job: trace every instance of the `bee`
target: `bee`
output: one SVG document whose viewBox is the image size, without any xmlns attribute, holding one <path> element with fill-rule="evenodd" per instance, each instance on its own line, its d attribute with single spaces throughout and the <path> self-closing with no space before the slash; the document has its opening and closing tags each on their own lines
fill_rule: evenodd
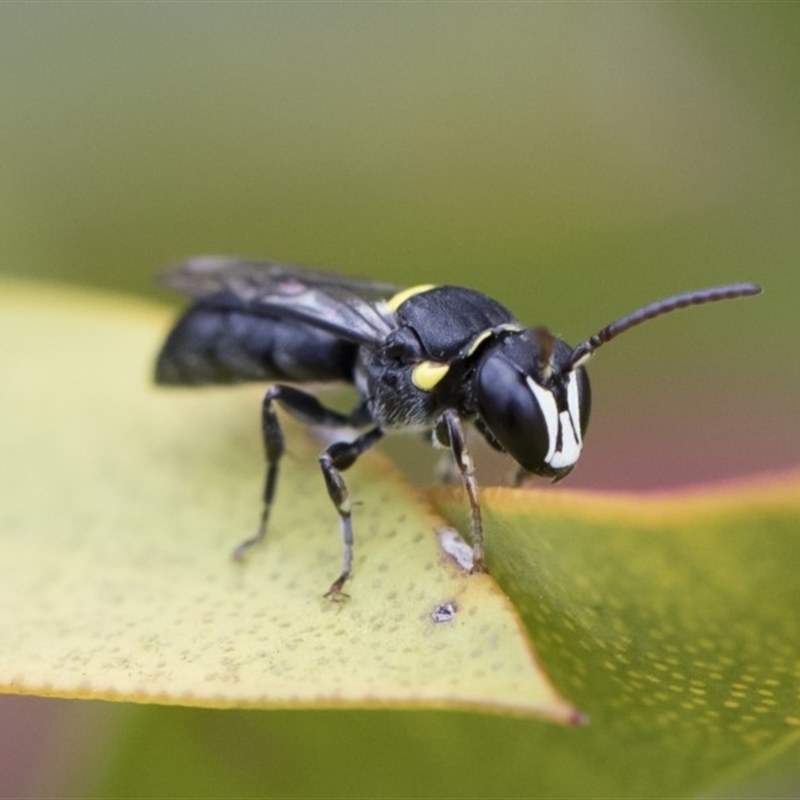
<svg viewBox="0 0 800 800">
<path fill-rule="evenodd" d="M 450 449 L 469 501 L 473 572 L 484 571 L 484 540 L 477 481 L 465 437 L 465 425 L 472 424 L 492 448 L 511 455 L 521 472 L 561 481 L 574 467 L 581 453 L 590 415 L 591 393 L 585 365 L 598 348 L 642 322 L 684 307 L 759 294 L 759 285 L 740 283 L 687 292 L 655 302 L 623 316 L 574 347 L 542 327 L 525 327 L 499 302 L 477 291 L 457 286 L 422 285 L 406 288 L 282 264 L 223 257 L 197 257 L 177 266 L 165 275 L 165 283 L 193 300 L 170 332 L 157 359 L 155 378 L 158 384 L 181 385 L 227 384 L 247 381 L 270 382 L 262 403 L 261 417 L 266 466 L 262 510 L 257 532 L 234 549 L 237 560 L 265 538 L 271 509 L 275 500 L 284 438 L 275 405 L 305 424 L 359 432 L 326 447 L 318 458 L 327 491 L 339 517 L 344 549 L 342 570 L 325 595 L 335 600 L 347 597 L 343 589 L 352 572 L 354 540 L 350 496 L 342 474 L 388 433 L 413 430 L 429 432 L 435 445 Z M 359 399 L 348 414 L 327 407 L 313 394 L 297 385 L 336 381 L 354 385 Z"/>
</svg>

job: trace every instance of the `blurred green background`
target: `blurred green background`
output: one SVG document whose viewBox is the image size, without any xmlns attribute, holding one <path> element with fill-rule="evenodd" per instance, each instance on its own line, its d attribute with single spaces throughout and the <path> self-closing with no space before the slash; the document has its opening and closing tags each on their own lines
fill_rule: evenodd
<svg viewBox="0 0 800 800">
<path fill-rule="evenodd" d="M 570 485 L 650 489 L 797 465 L 800 441 L 798 345 L 800 278 L 800 5 L 793 3 L 686 4 L 438 3 L 21 3 L 0 5 L 0 272 L 157 297 L 154 274 L 174 259 L 197 253 L 238 253 L 309 264 L 400 283 L 459 282 L 490 293 L 531 324 L 546 324 L 573 343 L 630 309 L 667 294 L 722 282 L 754 280 L 767 290 L 760 298 L 680 314 L 639 329 L 605 349 L 592 367 L 595 404 L 589 444 Z"/>
<path fill-rule="evenodd" d="M 308 3 L 3 4 L 0 10 L 0 271 L 156 296 L 154 276 L 166 263 L 196 253 L 237 253 L 311 264 L 399 283 L 456 282 L 484 290 L 510 306 L 526 323 L 546 325 L 575 343 L 630 309 L 674 292 L 721 282 L 753 279 L 767 289 L 763 298 L 682 314 L 635 331 L 602 352 L 592 370 L 595 398 L 591 443 L 570 484 L 626 488 L 682 484 L 796 464 L 800 433 L 795 421 L 800 389 L 797 361 L 800 221 L 800 11 L 799 4 Z M 641 437 L 648 436 L 649 463 L 643 467 Z"/>
</svg>

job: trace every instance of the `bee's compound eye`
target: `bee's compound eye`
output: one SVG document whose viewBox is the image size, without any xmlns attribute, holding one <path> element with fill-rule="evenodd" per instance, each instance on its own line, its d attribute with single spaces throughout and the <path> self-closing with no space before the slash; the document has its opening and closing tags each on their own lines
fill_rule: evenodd
<svg viewBox="0 0 800 800">
<path fill-rule="evenodd" d="M 536 473 L 549 472 L 546 458 L 553 448 L 550 436 L 550 429 L 539 399 L 531 390 L 523 373 L 501 355 L 489 355 L 480 366 L 476 379 L 476 389 L 480 415 L 492 434 L 509 454 L 528 472 Z M 555 411 L 555 401 L 550 393 L 540 390 L 549 396 Z"/>
</svg>

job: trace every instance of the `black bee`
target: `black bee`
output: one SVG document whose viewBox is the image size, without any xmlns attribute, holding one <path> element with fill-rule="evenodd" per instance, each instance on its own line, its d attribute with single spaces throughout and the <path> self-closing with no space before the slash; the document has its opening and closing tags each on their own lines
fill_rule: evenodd
<svg viewBox="0 0 800 800">
<path fill-rule="evenodd" d="M 339 514 L 344 544 L 343 568 L 325 596 L 340 598 L 352 570 L 353 538 L 350 497 L 341 474 L 389 431 L 431 431 L 435 444 L 451 449 L 470 501 L 473 571 L 484 570 L 482 522 L 473 465 L 465 444 L 464 423 L 472 423 L 494 449 L 510 454 L 524 472 L 559 480 L 571 471 L 580 455 L 590 415 L 590 385 L 584 366 L 596 349 L 638 323 L 683 307 L 760 293 L 758 285 L 743 283 L 695 291 L 659 301 L 624 316 L 573 348 L 543 328 L 526 328 L 500 303 L 474 290 L 453 286 L 422 285 L 406 289 L 287 265 L 203 256 L 186 262 L 165 275 L 166 283 L 194 300 L 170 333 L 157 360 L 156 381 L 161 384 L 201 385 L 253 381 L 277 381 L 266 391 L 262 408 L 262 427 L 267 466 L 261 521 L 256 534 L 236 547 L 236 558 L 264 538 L 275 493 L 284 441 L 274 403 L 307 424 L 364 430 L 357 438 L 328 445 L 319 459 L 327 490 Z M 327 408 L 313 395 L 290 383 L 341 381 L 355 385 L 359 400 L 349 415 Z"/>
</svg>

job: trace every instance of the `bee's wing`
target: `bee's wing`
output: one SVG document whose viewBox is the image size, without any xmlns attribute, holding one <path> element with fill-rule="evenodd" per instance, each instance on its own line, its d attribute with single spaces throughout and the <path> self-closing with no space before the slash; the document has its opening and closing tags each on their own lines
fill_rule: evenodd
<svg viewBox="0 0 800 800">
<path fill-rule="evenodd" d="M 390 313 L 381 303 L 399 291 L 394 285 L 355 279 L 344 276 L 284 264 L 223 257 L 198 257 L 179 264 L 162 277 L 166 285 L 191 297 L 199 304 L 220 309 L 240 310 L 253 315 L 297 320 L 316 328 L 369 347 L 378 346 L 396 326 Z"/>
</svg>

